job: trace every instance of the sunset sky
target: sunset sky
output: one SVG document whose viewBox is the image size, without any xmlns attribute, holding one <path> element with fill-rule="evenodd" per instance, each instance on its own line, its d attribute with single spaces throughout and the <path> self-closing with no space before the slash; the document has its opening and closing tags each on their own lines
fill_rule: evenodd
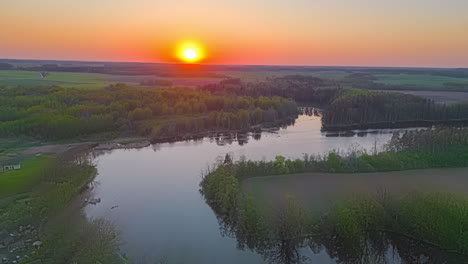
<svg viewBox="0 0 468 264">
<path fill-rule="evenodd" d="M 179 44 L 189 41 L 198 43 L 205 50 L 203 63 L 222 64 L 291 65 L 405 66 L 444 67 L 468 67 L 468 0 L 234 0 L 230 1 L 214 0 L 83 0 L 77 1 L 55 0 L 0 0 L 0 58 L 114 61 L 178 62 L 174 55 Z"/>
</svg>

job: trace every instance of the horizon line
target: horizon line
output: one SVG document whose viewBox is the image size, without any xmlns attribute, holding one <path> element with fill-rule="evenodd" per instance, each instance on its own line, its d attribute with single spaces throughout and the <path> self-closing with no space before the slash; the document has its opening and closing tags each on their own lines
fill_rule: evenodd
<svg viewBox="0 0 468 264">
<path fill-rule="evenodd" d="M 332 68 L 377 68 L 400 69 L 404 68 L 411 69 L 468 69 L 468 67 L 447 67 L 425 66 L 382 66 L 378 65 L 374 66 L 367 66 L 345 65 L 321 65 L 299 64 L 227 64 L 205 63 L 186 63 L 158 62 L 136 61 L 103 60 L 90 60 L 68 59 L 27 59 L 5 58 L 0 58 L 0 61 L 45 61 L 62 62 L 101 63 L 118 63 L 151 64 L 181 65 L 189 65 L 212 66 L 236 66 L 243 67 L 241 66 L 262 67 L 299 67 Z"/>
</svg>

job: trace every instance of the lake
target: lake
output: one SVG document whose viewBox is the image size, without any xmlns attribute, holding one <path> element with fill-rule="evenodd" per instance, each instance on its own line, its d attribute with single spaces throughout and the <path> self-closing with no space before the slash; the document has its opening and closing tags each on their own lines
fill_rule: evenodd
<svg viewBox="0 0 468 264">
<path fill-rule="evenodd" d="M 260 160 L 271 160 L 277 155 L 282 155 L 288 158 L 300 158 L 305 154 L 323 154 L 333 150 L 346 150 L 362 147 L 370 151 L 381 150 L 383 145 L 389 141 L 392 135 L 393 130 L 383 130 L 370 133 L 348 133 L 346 137 L 322 133 L 320 116 L 303 113 L 297 119 L 294 124 L 273 132 L 243 135 L 237 138 L 227 136 L 209 137 L 194 141 L 156 144 L 149 147 L 138 149 L 120 149 L 98 153 L 95 159 L 98 173 L 90 195 L 101 200 L 97 205 L 87 205 L 84 209 L 89 218 L 104 218 L 112 221 L 120 232 L 122 243 L 121 251 L 130 256 L 138 263 L 159 261 L 163 263 L 265 263 L 262 256 L 250 250 L 237 250 L 235 238 L 221 236 L 218 222 L 214 214 L 199 192 L 199 185 L 203 171 L 229 153 L 236 159 L 244 156 L 249 159 Z M 324 250 L 316 254 L 306 253 L 316 263 L 335 263 Z"/>
</svg>

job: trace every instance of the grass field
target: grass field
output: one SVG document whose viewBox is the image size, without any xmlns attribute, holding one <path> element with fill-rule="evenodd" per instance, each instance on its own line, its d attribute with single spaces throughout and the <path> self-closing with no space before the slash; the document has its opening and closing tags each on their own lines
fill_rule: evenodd
<svg viewBox="0 0 468 264">
<path fill-rule="evenodd" d="M 71 87 L 88 89 L 95 88 L 101 88 L 112 83 L 108 80 L 112 77 L 106 74 L 86 73 L 53 72 L 51 72 L 46 78 L 41 78 L 39 72 L 25 71 L 0 71 L 0 85 L 11 86 L 16 86 L 21 85 L 25 86 L 48 85 L 58 85 L 64 87 L 71 88 Z"/>
<path fill-rule="evenodd" d="M 159 77 L 151 75 L 116 75 L 92 73 L 87 73 L 51 72 L 47 77 L 43 78 L 40 76 L 39 72 L 29 71 L 0 70 L 0 85 L 13 86 L 57 85 L 68 88 L 72 87 L 88 89 L 95 88 L 101 88 L 113 83 L 125 83 L 131 85 L 137 85 L 144 80 L 153 78 L 172 81 L 174 86 L 195 86 L 218 82 L 222 79 L 211 77 L 183 77 L 171 78 Z M 370 76 L 375 78 L 374 83 L 389 85 L 388 89 L 424 91 L 468 91 L 468 78 L 462 78 L 432 75 L 430 74 L 411 74 L 403 73 L 399 74 L 390 73 L 386 74 L 371 74 Z M 214 71 L 217 75 L 235 78 L 240 78 L 245 81 L 262 81 L 268 78 L 280 77 L 288 75 L 306 75 L 339 82 L 345 87 L 353 87 L 353 83 L 348 83 L 346 78 L 352 73 L 344 70 L 326 70 L 322 71 L 318 70 L 293 69 L 269 70 L 257 69 L 259 70 L 228 70 Z"/>
<path fill-rule="evenodd" d="M 149 75 L 115 75 L 92 73 L 57 72 L 52 72 L 45 78 L 41 78 L 39 72 L 27 71 L 12 71 L 0 70 L 0 85 L 11 86 L 16 86 L 20 85 L 25 86 L 50 85 L 56 85 L 68 88 L 79 88 L 86 89 L 101 88 L 114 83 L 125 83 L 129 85 L 139 85 L 140 82 L 146 79 L 152 79 L 171 80 L 174 86 L 193 86 L 202 85 L 219 82 L 222 79 L 216 78 L 192 78 L 188 77 L 184 78 L 166 78 Z"/>
<path fill-rule="evenodd" d="M 252 196 L 273 206 L 277 206 L 283 204 L 286 196 L 292 196 L 303 204 L 317 206 L 328 204 L 332 199 L 349 197 L 356 194 L 369 193 L 374 193 L 380 190 L 385 190 L 392 194 L 405 194 L 412 191 L 446 191 L 460 193 L 468 193 L 468 191 L 464 186 L 468 186 L 468 168 L 456 168 L 454 169 L 433 169 L 370 173 L 339 174 L 333 173 L 309 173 L 250 178 L 242 182 L 243 189 Z"/>
<path fill-rule="evenodd" d="M 134 76 L 126 75 L 109 75 L 111 76 L 105 80 L 115 83 L 130 83 L 139 84 L 142 80 L 154 79 L 171 81 L 174 86 L 195 86 L 216 83 L 223 79 L 222 78 L 206 77 L 159 77 L 152 75 L 132 75 Z"/>
<path fill-rule="evenodd" d="M 38 182 L 39 180 L 41 170 L 47 166 L 48 162 L 51 158 L 51 156 L 37 156 L 31 157 L 21 162 L 21 169 L 17 170 L 4 172 L 0 172 L 0 199 L 30 191 Z"/>
<path fill-rule="evenodd" d="M 464 90 L 468 91 L 468 78 L 463 78 L 440 76 L 425 74 L 376 74 L 372 75 L 378 79 L 373 82 L 379 83 L 398 86 L 399 85 L 412 86 L 416 90 L 439 90 L 456 91 L 460 91 Z"/>
</svg>

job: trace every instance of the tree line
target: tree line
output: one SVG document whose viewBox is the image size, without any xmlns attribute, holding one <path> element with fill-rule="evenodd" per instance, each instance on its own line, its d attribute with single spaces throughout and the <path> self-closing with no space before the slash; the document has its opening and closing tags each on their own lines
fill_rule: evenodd
<svg viewBox="0 0 468 264">
<path fill-rule="evenodd" d="M 343 88 L 341 83 L 310 76 L 298 75 L 289 75 L 281 77 L 268 78 L 264 81 L 250 82 L 245 82 L 240 79 L 226 79 L 216 84 L 210 84 L 202 86 L 198 89 L 209 91 L 213 93 L 220 92 L 235 95 L 242 95 L 255 97 L 264 96 L 278 96 L 291 99 L 301 103 L 312 104 L 320 106 L 324 109 L 322 123 L 324 131 L 377 128 L 390 128 L 407 127 L 430 126 L 438 124 L 455 125 L 468 124 L 468 102 L 461 102 L 453 104 L 437 104 L 432 100 L 413 95 L 399 93 Z"/>
<path fill-rule="evenodd" d="M 344 89 L 331 101 L 323 115 L 322 122 L 323 130 L 328 131 L 334 130 L 353 129 L 381 128 L 398 127 L 406 127 L 429 126 L 437 124 L 442 124 L 455 125 L 468 123 L 468 102 L 462 102 L 448 105 L 444 104 L 437 104 L 432 100 L 412 95 L 397 93 L 351 89 Z"/>
<path fill-rule="evenodd" d="M 12 136 L 23 135 L 51 140 L 71 138 L 99 133 L 112 132 L 128 132 L 148 136 L 159 136 L 162 130 L 172 133 L 198 132 L 209 129 L 247 129 L 252 125 L 277 122 L 297 115 L 297 107 L 294 101 L 278 97 L 264 97 L 234 96 L 223 93 L 215 93 L 188 88 L 163 88 L 159 89 L 143 88 L 130 88 L 122 84 L 117 84 L 101 89 L 94 90 L 68 89 L 56 86 L 0 88 L 0 136 Z"/>
<path fill-rule="evenodd" d="M 341 89 L 339 85 L 331 81 L 324 80 L 320 78 L 303 75 L 289 75 L 281 77 L 268 78 L 264 81 L 250 82 L 245 82 L 240 79 L 232 78 L 224 80 L 216 84 L 209 84 L 199 87 L 199 89 L 214 92 L 221 92 L 230 94 L 256 97 L 263 96 L 278 96 L 295 100 L 297 102 L 305 103 L 326 104 L 332 100 L 338 93 Z"/>
<path fill-rule="evenodd" d="M 234 163 L 231 157 L 225 159 L 225 163 L 230 164 L 232 174 L 240 180 L 252 177 L 315 172 L 348 173 L 390 171 L 396 171 L 412 169 L 459 167 L 468 166 L 468 129 L 444 128 L 439 128 L 402 133 L 404 134 L 395 133 L 391 140 L 385 147 L 384 151 L 373 153 L 369 153 L 363 149 L 356 148 L 345 153 L 337 151 L 319 155 L 311 155 L 305 154 L 302 159 L 287 159 L 282 156 L 277 156 L 273 161 L 253 161 L 242 158 Z"/>
</svg>

